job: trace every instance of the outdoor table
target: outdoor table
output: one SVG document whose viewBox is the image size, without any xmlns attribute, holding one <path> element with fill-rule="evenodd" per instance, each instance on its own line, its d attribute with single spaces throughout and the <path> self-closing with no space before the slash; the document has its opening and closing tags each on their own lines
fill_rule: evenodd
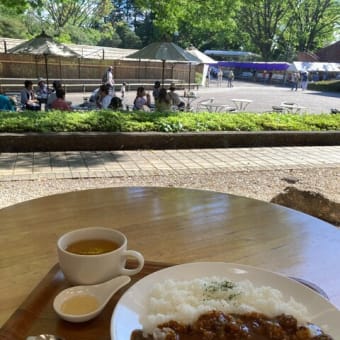
<svg viewBox="0 0 340 340">
<path fill-rule="evenodd" d="M 227 104 L 209 103 L 201 103 L 200 106 L 205 108 L 209 111 L 207 112 L 217 112 L 228 111 L 232 111 L 236 109 L 232 107 Z"/>
<path fill-rule="evenodd" d="M 234 103 L 237 110 L 241 111 L 245 111 L 245 110 L 248 106 L 249 104 L 253 102 L 252 100 L 244 99 L 232 99 L 232 100 Z"/>
<path fill-rule="evenodd" d="M 183 96 L 184 100 L 186 103 L 186 110 L 190 110 L 189 111 L 192 109 L 191 105 L 195 100 L 199 98 L 200 97 L 194 94 L 188 94 L 190 95 L 185 95 Z"/>
<path fill-rule="evenodd" d="M 45 295 L 63 278 L 56 268 L 52 267 L 57 263 L 56 242 L 62 234 L 74 229 L 92 226 L 99 226 L 118 229 L 128 236 L 128 248 L 141 252 L 150 267 L 150 261 L 170 263 L 175 264 L 202 261 L 218 261 L 256 266 L 309 281 L 324 289 L 333 304 L 340 308 L 340 273 L 337 269 L 340 253 L 340 234 L 336 227 L 306 214 L 280 206 L 253 199 L 211 191 L 179 188 L 144 187 L 119 187 L 111 188 L 84 190 L 43 197 L 0 209 L 0 235 L 1 281 L 0 322 L 3 323 L 14 312 L 29 293 L 52 268 L 52 275 L 56 281 L 44 283 Z M 44 297 L 36 293 L 34 304 L 38 316 L 40 308 L 46 303 Z M 36 314 L 22 314 L 27 326 L 28 319 L 33 320 Z M 58 323 L 56 327 L 66 327 L 71 332 L 73 325 L 66 325 Z M 47 319 L 56 317 L 51 308 Z M 14 315 L 12 321 L 21 315 L 22 309 Z"/>
<path fill-rule="evenodd" d="M 301 106 L 297 105 L 299 104 L 291 103 L 281 103 L 280 106 L 281 107 L 283 108 L 285 112 L 292 113 L 301 113 L 302 111 L 307 109 L 307 107 Z"/>
</svg>

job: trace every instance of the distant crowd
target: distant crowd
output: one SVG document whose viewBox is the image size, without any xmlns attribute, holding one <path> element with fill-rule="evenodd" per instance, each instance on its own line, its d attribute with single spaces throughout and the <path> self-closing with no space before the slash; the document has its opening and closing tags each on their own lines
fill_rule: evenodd
<svg viewBox="0 0 340 340">
<path fill-rule="evenodd" d="M 0 88 L 0 110 L 10 111 L 23 110 L 29 110 L 33 111 L 42 110 L 61 110 L 66 111 L 79 110 L 106 109 L 115 109 L 128 110 L 129 108 L 125 103 L 125 98 L 127 89 L 127 85 L 124 81 L 120 87 L 120 97 L 115 90 L 115 83 L 113 75 L 113 67 L 109 66 L 102 76 L 102 84 L 92 92 L 89 98 L 84 98 L 84 102 L 77 106 L 72 106 L 71 102 L 66 100 L 66 96 L 64 86 L 62 82 L 57 80 L 53 81 L 52 88 L 49 88 L 44 79 L 40 78 L 37 85 L 37 89 L 34 91 L 34 85 L 32 80 L 26 80 L 18 98 L 11 96 L 7 96 Z M 161 86 L 161 81 L 155 81 L 151 97 L 150 93 L 146 91 L 144 87 L 138 87 L 136 93 L 131 109 L 135 110 L 150 111 L 158 110 L 156 111 L 184 110 L 186 104 L 181 97 L 177 94 L 175 84 L 171 84 L 168 90 Z"/>
</svg>

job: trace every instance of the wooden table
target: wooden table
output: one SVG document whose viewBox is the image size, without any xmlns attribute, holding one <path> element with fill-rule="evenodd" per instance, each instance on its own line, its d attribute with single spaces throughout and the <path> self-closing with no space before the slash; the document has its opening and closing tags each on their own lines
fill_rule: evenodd
<svg viewBox="0 0 340 340">
<path fill-rule="evenodd" d="M 336 306 L 340 308 L 340 275 L 339 270 L 340 246 L 340 232 L 336 227 L 308 215 L 286 208 L 252 199 L 208 191 L 170 188 L 140 187 L 123 187 L 80 191 L 44 197 L 8 207 L 0 210 L 0 267 L 1 271 L 0 320 L 2 325 L 57 261 L 56 241 L 64 233 L 73 229 L 90 226 L 101 226 L 119 229 L 127 235 L 129 248 L 142 252 L 146 260 L 173 263 L 181 263 L 199 261 L 221 261 L 253 265 L 310 281 L 318 285 L 329 295 L 330 299 Z"/>
</svg>

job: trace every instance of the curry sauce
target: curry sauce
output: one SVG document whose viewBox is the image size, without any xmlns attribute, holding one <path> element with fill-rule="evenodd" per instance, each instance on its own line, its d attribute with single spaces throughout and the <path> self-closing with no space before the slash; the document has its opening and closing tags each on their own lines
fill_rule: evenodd
<svg viewBox="0 0 340 340">
<path fill-rule="evenodd" d="M 169 340 L 261 340 L 308 340 L 312 339 L 319 340 L 334 340 L 331 336 L 325 334 L 321 328 L 313 324 L 309 323 L 303 326 L 299 326 L 297 321 L 293 316 L 282 314 L 272 318 L 260 313 L 234 314 L 227 314 L 217 311 L 211 311 L 200 316 L 197 321 L 190 325 L 185 325 L 175 321 L 170 321 L 159 325 L 154 335 L 143 335 L 143 330 L 134 330 L 131 336 L 131 340 L 152 340 L 156 339 Z"/>
</svg>

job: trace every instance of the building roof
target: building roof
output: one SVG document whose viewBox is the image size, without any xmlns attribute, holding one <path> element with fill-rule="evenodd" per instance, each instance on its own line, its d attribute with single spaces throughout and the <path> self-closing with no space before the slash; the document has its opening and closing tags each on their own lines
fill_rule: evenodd
<svg viewBox="0 0 340 340">
<path fill-rule="evenodd" d="M 340 40 L 330 45 L 323 48 L 316 52 L 316 54 L 319 58 L 320 61 L 329 62 L 333 62 L 340 63 Z"/>
</svg>

